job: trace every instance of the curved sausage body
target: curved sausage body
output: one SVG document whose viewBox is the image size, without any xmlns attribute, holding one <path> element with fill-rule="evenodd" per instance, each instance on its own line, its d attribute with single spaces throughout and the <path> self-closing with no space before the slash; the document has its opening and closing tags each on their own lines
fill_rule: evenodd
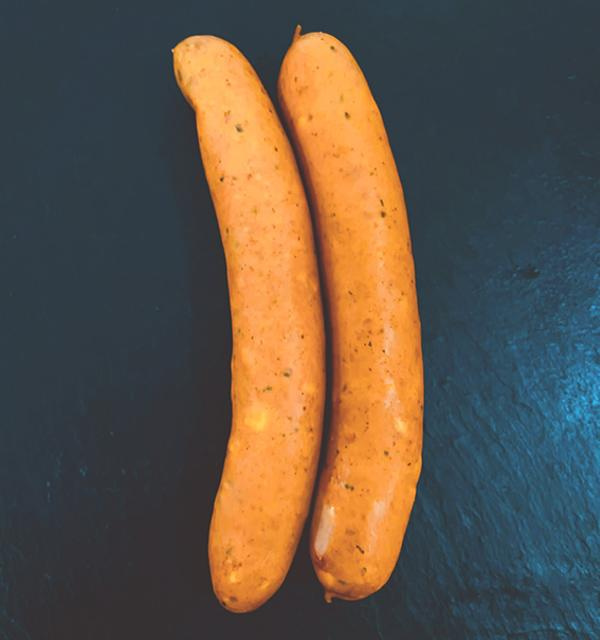
<svg viewBox="0 0 600 640">
<path fill-rule="evenodd" d="M 311 196 L 324 275 L 331 328 L 333 365 L 331 429 L 325 467 L 320 478 L 311 534 L 311 553 L 315 570 L 326 591 L 326 598 L 362 599 L 385 585 L 397 561 L 415 496 L 421 468 L 423 396 L 422 354 L 412 252 L 403 192 L 381 115 L 358 65 L 346 47 L 330 35 L 316 32 L 297 37 L 284 58 L 279 79 L 279 99 L 300 159 Z"/>
<path fill-rule="evenodd" d="M 270 99 L 250 64 L 234 46 L 214 36 L 194 36 L 182 41 L 174 50 L 174 68 L 178 84 L 195 111 L 201 156 L 217 217 L 226 259 L 233 334 L 232 371 L 232 425 L 221 481 L 215 501 L 209 536 L 209 560 L 214 591 L 221 603 L 232 612 L 247 612 L 261 605 L 279 588 L 290 566 L 309 509 L 319 451 L 324 397 L 324 334 L 318 275 L 309 211 L 294 155 Z"/>
</svg>

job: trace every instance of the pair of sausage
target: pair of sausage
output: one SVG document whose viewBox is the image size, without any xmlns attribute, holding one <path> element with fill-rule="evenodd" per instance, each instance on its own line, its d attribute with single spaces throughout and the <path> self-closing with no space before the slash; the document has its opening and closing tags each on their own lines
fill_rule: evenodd
<svg viewBox="0 0 600 640">
<path fill-rule="evenodd" d="M 308 185 L 329 313 L 333 375 L 331 382 L 332 416 L 325 465 L 320 478 L 311 531 L 311 557 L 326 596 L 353 600 L 365 597 L 384 586 L 396 563 L 414 500 L 421 467 L 423 384 L 420 331 L 409 229 L 401 184 L 380 113 L 362 73 L 346 46 L 323 32 L 300 35 L 298 29 L 281 67 L 278 87 L 279 101 Z M 254 610 L 274 594 L 287 574 L 309 509 L 320 445 L 325 391 L 325 349 L 320 287 L 310 214 L 293 152 L 267 93 L 249 63 L 233 45 L 212 36 L 194 36 L 183 41 L 173 50 L 177 83 L 195 111 L 201 155 L 217 217 L 226 258 L 233 333 L 232 374 L 232 428 L 210 527 L 209 558 L 214 591 L 222 604 L 234 613 Z"/>
</svg>

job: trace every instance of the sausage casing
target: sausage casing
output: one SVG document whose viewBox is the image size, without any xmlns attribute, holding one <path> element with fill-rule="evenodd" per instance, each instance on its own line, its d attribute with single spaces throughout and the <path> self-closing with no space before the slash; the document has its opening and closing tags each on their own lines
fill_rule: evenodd
<svg viewBox="0 0 600 640">
<path fill-rule="evenodd" d="M 311 553 L 315 569 L 328 598 L 360 599 L 384 586 L 397 561 L 415 496 L 421 468 L 423 393 L 421 342 L 412 251 L 403 192 L 383 121 L 361 69 L 346 47 L 331 35 L 315 32 L 300 37 L 298 32 L 282 64 L 278 87 L 280 103 L 294 142 L 311 195 L 329 311 L 333 363 L 331 428 L 325 467 L 320 478 L 311 534 Z"/>
<path fill-rule="evenodd" d="M 181 90 L 195 110 L 200 152 L 217 217 L 226 259 L 233 334 L 232 369 L 232 425 L 222 477 L 214 505 L 209 537 L 209 560 L 214 591 L 222 604 L 231 611 L 242 612 L 257 608 L 276 591 L 288 571 L 309 507 L 320 443 L 324 394 L 324 337 L 318 274 L 307 202 L 293 153 L 271 102 L 252 66 L 232 44 L 213 36 L 196 36 L 185 39 L 174 50 L 174 71 Z"/>
</svg>

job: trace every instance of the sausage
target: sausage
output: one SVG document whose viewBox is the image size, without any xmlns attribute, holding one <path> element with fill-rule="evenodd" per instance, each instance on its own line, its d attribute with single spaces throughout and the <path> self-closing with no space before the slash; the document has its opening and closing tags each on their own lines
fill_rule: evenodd
<svg viewBox="0 0 600 640">
<path fill-rule="evenodd" d="M 381 116 L 360 67 L 342 42 L 324 33 L 299 34 L 299 28 L 282 64 L 278 84 L 280 103 L 299 156 L 311 198 L 322 265 L 331 330 L 332 374 L 332 414 L 325 466 L 320 478 L 311 532 L 311 556 L 328 601 L 333 597 L 352 600 L 366 597 L 385 585 L 397 561 L 415 496 L 421 465 L 423 398 L 423 379 L 420 329 L 411 243 L 402 187 Z"/>
<path fill-rule="evenodd" d="M 181 91 L 194 109 L 201 156 L 217 218 L 226 261 L 232 323 L 232 423 L 222 477 L 214 505 L 209 534 L 209 563 L 214 591 L 222 605 L 234 613 L 256 609 L 277 591 L 288 571 L 306 519 L 315 478 L 322 426 L 324 398 L 324 331 L 317 265 L 309 210 L 293 152 L 272 103 L 250 63 L 232 44 L 213 36 L 196 36 L 185 39 L 174 50 L 174 71 Z"/>
</svg>

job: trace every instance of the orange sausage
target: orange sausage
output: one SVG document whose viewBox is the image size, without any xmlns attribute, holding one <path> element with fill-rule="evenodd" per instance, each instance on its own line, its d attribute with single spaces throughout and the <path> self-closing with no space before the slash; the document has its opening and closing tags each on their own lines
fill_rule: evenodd
<svg viewBox="0 0 600 640">
<path fill-rule="evenodd" d="M 309 211 L 293 152 L 269 98 L 251 65 L 235 47 L 220 38 L 196 35 L 181 42 L 174 50 L 174 70 L 180 89 L 195 111 L 201 155 L 218 222 L 226 259 L 233 333 L 232 374 L 232 426 L 220 486 L 215 501 L 209 536 L 209 560 L 214 591 L 221 604 L 233 612 L 246 612 L 259 607 L 279 588 L 289 568 L 306 518 L 315 476 L 321 434 L 324 397 L 324 338 L 318 274 Z"/>
<path fill-rule="evenodd" d="M 402 188 L 381 116 L 361 70 L 347 48 L 334 37 L 320 32 L 300 36 L 298 29 L 283 62 L 278 86 L 281 105 L 299 155 L 311 194 L 330 314 L 333 363 L 331 431 L 324 470 L 321 476 L 311 532 L 311 556 L 328 601 L 333 597 L 352 600 L 366 597 L 386 584 L 397 560 L 414 500 L 421 467 L 423 397 L 421 342 L 410 236 Z"/>
</svg>

